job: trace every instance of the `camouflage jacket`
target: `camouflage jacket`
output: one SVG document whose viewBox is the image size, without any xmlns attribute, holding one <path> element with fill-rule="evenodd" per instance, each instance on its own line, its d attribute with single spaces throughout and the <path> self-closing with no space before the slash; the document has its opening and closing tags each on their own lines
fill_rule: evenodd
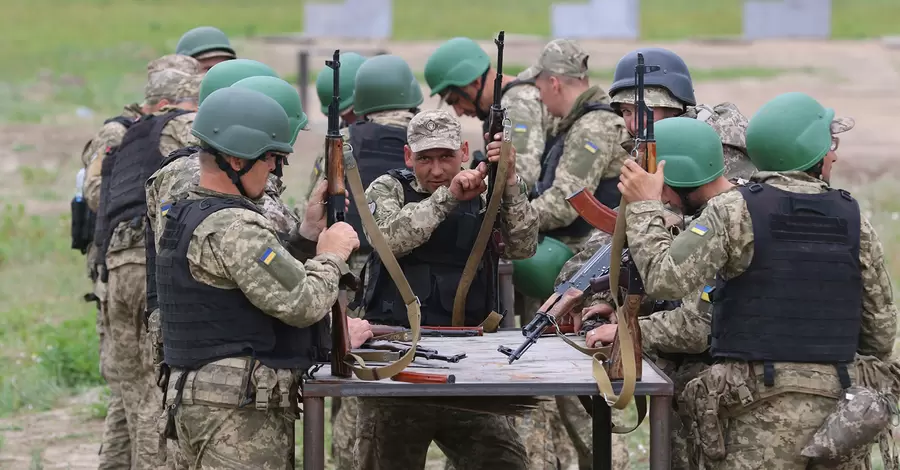
<svg viewBox="0 0 900 470">
<path fill-rule="evenodd" d="M 511 88 L 501 97 L 501 106 L 506 108 L 512 127 L 512 143 L 516 150 L 516 172 L 526 183 L 531 188 L 540 175 L 540 164 L 551 120 L 550 115 L 540 99 L 540 93 L 536 86 L 529 84 L 521 84 Z"/>
</svg>

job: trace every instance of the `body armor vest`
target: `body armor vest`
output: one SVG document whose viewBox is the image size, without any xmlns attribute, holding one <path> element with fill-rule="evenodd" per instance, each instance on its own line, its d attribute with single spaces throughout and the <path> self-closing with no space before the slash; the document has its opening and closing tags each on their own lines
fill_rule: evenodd
<svg viewBox="0 0 900 470">
<path fill-rule="evenodd" d="M 364 188 L 368 187 L 375 179 L 392 169 L 404 166 L 404 147 L 407 142 L 407 134 L 406 129 L 395 126 L 383 125 L 368 121 L 358 121 L 350 128 L 350 143 L 353 150 L 353 155 L 356 160 Z M 351 225 L 359 235 L 360 245 L 359 252 L 368 253 L 373 249 L 364 235 L 361 217 L 353 201 L 345 212 L 345 221 Z"/>
<path fill-rule="evenodd" d="M 863 286 L 859 259 L 860 241 L 860 214 L 858 204 L 847 192 L 840 190 L 817 194 L 790 193 L 763 183 L 738 188 L 746 202 L 753 226 L 753 258 L 747 270 L 739 276 L 725 281 L 719 277 L 713 296 L 711 351 L 713 357 L 766 362 L 769 370 L 774 371 L 771 362 L 837 363 L 843 379 L 847 378 L 845 364 L 853 361 L 857 348 L 861 319 Z M 767 382 L 771 382 L 772 372 L 767 372 Z"/>
<path fill-rule="evenodd" d="M 156 255 L 157 255 L 155 243 L 154 228 L 149 223 L 145 225 L 146 278 L 147 306 L 144 319 L 146 324 L 150 313 L 158 308 L 156 277 Z M 189 146 L 175 151 L 170 154 L 163 160 L 158 169 L 161 169 L 180 158 L 190 156 L 200 151 L 200 147 L 194 146 Z"/>
<path fill-rule="evenodd" d="M 239 356 L 252 356 L 270 368 L 307 370 L 320 358 L 323 350 L 331 344 L 327 316 L 308 329 L 292 327 L 265 313 L 251 303 L 240 289 L 220 289 L 196 281 L 190 271 L 187 255 L 193 232 L 208 216 L 222 209 L 237 208 L 259 212 L 258 208 L 238 198 L 212 198 L 176 201 L 166 215 L 166 225 L 158 246 L 157 269 L 158 297 L 162 323 L 165 363 L 171 367 L 194 369 L 223 358 Z"/>
<path fill-rule="evenodd" d="M 97 221 L 94 238 L 96 245 L 101 249 L 98 256 L 102 257 L 106 254 L 112 232 L 119 223 L 129 220 L 138 220 L 146 214 L 146 196 L 144 183 L 158 168 L 164 156 L 160 154 L 159 149 L 161 134 L 167 123 L 176 117 L 191 112 L 184 110 L 175 110 L 165 114 L 143 116 L 130 127 L 124 136 L 121 144 L 104 158 L 101 170 L 101 187 Z"/>
<path fill-rule="evenodd" d="M 427 242 L 397 260 L 421 304 L 422 324 L 430 326 L 450 326 L 452 322 L 453 303 L 466 261 L 470 254 L 483 218 L 480 212 L 484 206 L 479 196 L 471 201 L 461 201 L 455 210 L 436 228 Z M 374 323 L 409 327 L 405 305 L 396 286 L 375 252 L 370 255 L 367 268 L 370 274 L 364 297 L 365 319 Z M 482 260 L 470 289 L 465 308 L 465 325 L 475 326 L 481 323 L 493 307 L 495 293 L 484 268 L 486 260 Z M 387 173 L 402 183 L 404 191 L 404 204 L 422 201 L 430 196 L 416 191 L 410 186 L 416 177 L 409 170 L 392 170 Z"/>
<path fill-rule="evenodd" d="M 529 201 L 537 198 L 552 186 L 555 179 L 555 174 L 561 158 L 564 152 L 564 145 L 567 132 L 561 132 L 547 140 L 541 160 L 541 169 L 540 176 L 529 194 Z M 600 180 L 593 194 L 597 200 L 608 207 L 613 208 L 617 207 L 621 199 L 621 195 L 617 187 L 619 178 L 608 178 Z M 579 237 L 588 235 L 593 227 L 579 216 L 568 226 L 555 229 L 545 234 L 555 238 L 562 237 Z M 584 105 L 584 114 L 595 111 L 615 112 L 610 106 L 602 103 L 590 103 Z"/>
</svg>

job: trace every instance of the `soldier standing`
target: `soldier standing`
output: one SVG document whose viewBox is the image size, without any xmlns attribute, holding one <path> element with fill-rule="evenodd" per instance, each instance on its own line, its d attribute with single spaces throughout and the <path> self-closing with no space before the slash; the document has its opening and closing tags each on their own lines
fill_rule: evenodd
<svg viewBox="0 0 900 470">
<path fill-rule="evenodd" d="M 202 143 L 200 185 L 189 192 L 188 198 L 174 202 L 165 215 L 165 229 L 158 243 L 157 274 L 166 364 L 171 368 L 166 395 L 169 418 L 168 435 L 176 434 L 183 457 L 197 467 L 224 468 L 293 468 L 295 422 L 300 375 L 322 358 L 330 343 L 327 333 L 327 308 L 337 300 L 339 277 L 348 270 L 345 261 L 359 242 L 351 226 L 340 222 L 317 235 L 316 256 L 302 264 L 287 252 L 258 206 L 277 155 L 291 153 L 289 116 L 276 101 L 256 91 L 235 87 L 215 91 L 201 104 L 192 132 Z M 304 226 L 320 228 L 324 225 L 324 206 L 313 203 L 307 213 L 317 217 L 304 220 Z"/>
<path fill-rule="evenodd" d="M 487 171 L 484 162 L 471 170 L 462 170 L 460 165 L 468 159 L 468 143 L 461 140 L 461 124 L 445 110 L 429 110 L 416 115 L 409 124 L 405 153 L 406 169 L 395 169 L 376 179 L 365 192 L 375 219 L 421 303 L 423 325 L 450 326 L 456 289 L 476 236 L 484 207 Z M 477 468 L 525 469 L 528 464 L 525 449 L 510 420 L 498 415 L 448 409 L 401 400 L 360 398 L 358 416 L 358 450 L 355 468 L 361 470 L 394 468 L 413 469 L 422 467 L 430 443 L 435 440 L 458 470 Z M 503 256 L 511 260 L 533 255 L 537 237 L 537 218 L 527 202 L 524 182 L 516 176 L 513 150 L 506 182 L 495 183 L 506 185 L 500 208 L 500 222 L 506 243 Z M 365 294 L 366 319 L 373 323 L 410 327 L 397 288 L 374 253 L 367 267 L 372 270 Z M 479 325 L 490 308 L 495 291 L 481 268 L 472 285 L 466 308 L 465 325 Z M 500 141 L 488 145 L 488 158 L 494 162 L 499 158 Z"/>
<path fill-rule="evenodd" d="M 190 30 L 182 35 L 176 46 L 176 54 L 190 56 L 200 62 L 202 70 L 206 72 L 218 63 L 238 58 L 228 38 L 221 30 L 210 26 L 202 26 Z"/>
<path fill-rule="evenodd" d="M 746 133 L 748 154 L 759 170 L 748 185 L 712 197 L 701 215 L 677 238 L 660 228 L 664 165 L 652 176 L 630 162 L 623 169 L 620 188 L 627 201 L 627 240 L 648 292 L 655 298 L 677 298 L 701 287 L 705 279 L 717 277 L 708 295 L 712 301 L 711 355 L 718 362 L 687 385 L 682 400 L 686 402 L 707 468 L 758 468 L 761 461 L 774 468 L 819 468 L 799 453 L 833 410 L 842 392 L 853 384 L 851 370 L 856 354 L 889 360 L 893 347 L 897 316 L 880 241 L 849 192 L 830 188 L 829 184 L 839 134 L 853 128 L 853 120 L 839 117 L 806 94 L 789 92 L 766 103 L 751 120 Z M 842 455 L 839 463 L 826 468 L 861 468 L 868 457 L 868 444 Z M 703 200 L 697 191 L 680 196 L 695 205 Z"/>
</svg>

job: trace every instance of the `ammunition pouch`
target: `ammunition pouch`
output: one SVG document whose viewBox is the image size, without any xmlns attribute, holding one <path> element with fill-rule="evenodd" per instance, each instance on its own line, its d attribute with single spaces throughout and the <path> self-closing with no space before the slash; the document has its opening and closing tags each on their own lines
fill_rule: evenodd
<svg viewBox="0 0 900 470">
<path fill-rule="evenodd" d="M 845 391 L 835 411 L 829 415 L 800 454 L 820 463 L 837 463 L 840 458 L 850 454 L 855 448 L 872 443 L 891 422 L 892 418 L 897 416 L 897 403 L 887 395 L 865 387 L 854 386 Z"/>
<path fill-rule="evenodd" d="M 281 408 L 296 410 L 299 394 L 299 372 L 286 369 L 272 369 L 249 357 L 222 359 L 208 364 L 197 370 L 174 369 L 166 391 L 166 406 L 176 405 L 180 395 L 180 403 L 187 405 L 203 405 L 227 408 L 243 408 L 249 405 L 260 411 Z"/>
<path fill-rule="evenodd" d="M 766 368 L 763 364 L 730 361 L 715 364 L 687 384 L 681 397 L 691 424 L 689 433 L 693 453 L 697 456 L 716 461 L 724 459 L 727 454 L 723 425 L 724 420 L 744 414 L 785 393 L 799 393 L 839 399 L 842 389 L 836 368 L 830 364 L 809 364 L 779 363 L 774 365 L 777 371 L 774 387 L 765 385 Z"/>
<path fill-rule="evenodd" d="M 86 254 L 93 240 L 96 221 L 96 215 L 88 206 L 87 201 L 83 198 L 73 198 L 70 205 L 71 215 L 71 249 L 79 250 L 82 254 Z"/>
<path fill-rule="evenodd" d="M 150 362 L 153 366 L 154 371 L 158 371 L 164 360 L 162 328 L 161 321 L 161 317 L 159 309 L 155 309 L 147 316 L 147 333 L 149 346 Z"/>
</svg>

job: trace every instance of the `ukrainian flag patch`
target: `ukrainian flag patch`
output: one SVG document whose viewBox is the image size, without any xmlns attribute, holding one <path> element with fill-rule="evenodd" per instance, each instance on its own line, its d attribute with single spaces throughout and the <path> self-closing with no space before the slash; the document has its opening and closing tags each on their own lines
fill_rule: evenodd
<svg viewBox="0 0 900 470">
<path fill-rule="evenodd" d="M 315 176 L 318 176 L 320 173 L 321 175 L 321 169 L 319 164 L 318 162 L 314 164 L 314 168 Z"/>
<path fill-rule="evenodd" d="M 700 296 L 702 300 L 707 302 L 711 302 L 710 295 L 714 289 L 713 287 L 709 286 L 704 286 L 703 290 Z"/>
<path fill-rule="evenodd" d="M 708 228 L 704 226 L 699 224 L 696 224 L 689 230 L 693 233 L 700 236 L 704 236 L 707 233 L 709 229 Z"/>
<path fill-rule="evenodd" d="M 260 256 L 259 261 L 268 267 L 271 263 L 276 257 L 275 251 L 271 248 L 267 248 L 264 253 Z"/>
<path fill-rule="evenodd" d="M 584 146 L 585 149 L 593 154 L 597 152 L 599 147 L 592 142 L 588 141 Z"/>
<path fill-rule="evenodd" d="M 514 126 L 514 130 L 515 132 L 522 133 L 527 132 L 528 129 L 526 125 L 522 124 L 518 124 Z"/>
<path fill-rule="evenodd" d="M 167 203 L 162 206 L 160 210 L 161 211 L 161 215 L 164 216 L 168 213 L 172 206 L 172 204 L 171 203 Z"/>
</svg>

